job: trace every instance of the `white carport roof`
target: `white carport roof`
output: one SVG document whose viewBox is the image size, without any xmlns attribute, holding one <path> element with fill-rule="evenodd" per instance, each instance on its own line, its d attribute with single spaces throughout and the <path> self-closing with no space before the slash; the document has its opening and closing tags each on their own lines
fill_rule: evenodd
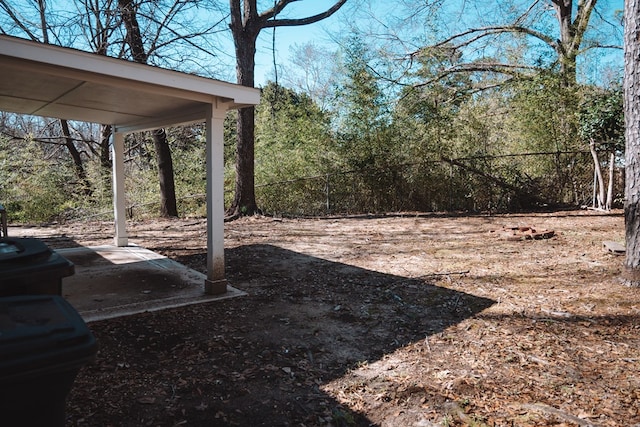
<svg viewBox="0 0 640 427">
<path fill-rule="evenodd" d="M 204 119 L 207 106 L 223 103 L 228 109 L 258 104 L 259 92 L 255 89 L 220 81 L 61 47 L 0 35 L 0 63 L 2 74 L 0 81 L 0 109 L 11 112 L 114 125 L 124 129 L 152 128 L 196 121 Z"/>
<path fill-rule="evenodd" d="M 223 182 L 223 121 L 226 110 L 254 105 L 259 102 L 259 90 L 220 81 L 61 47 L 0 35 L 0 110 L 10 112 L 113 125 L 114 130 L 112 148 L 114 179 L 115 243 L 119 246 L 127 245 L 125 217 L 123 174 L 123 142 L 125 133 L 193 122 L 205 122 L 207 127 L 207 158 L 208 276 L 205 290 L 212 293 L 225 291 L 223 243 L 224 211 Z"/>
</svg>

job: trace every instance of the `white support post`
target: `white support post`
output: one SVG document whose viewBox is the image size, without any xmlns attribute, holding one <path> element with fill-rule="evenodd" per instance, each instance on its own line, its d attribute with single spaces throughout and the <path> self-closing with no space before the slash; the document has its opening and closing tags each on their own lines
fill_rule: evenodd
<svg viewBox="0 0 640 427">
<path fill-rule="evenodd" d="M 216 108 L 212 104 L 205 120 L 206 130 L 206 160 L 207 216 L 207 278 L 205 282 L 205 294 L 222 294 L 227 292 L 227 282 L 225 278 L 224 241 L 224 120 L 226 113 L 226 108 Z"/>
<path fill-rule="evenodd" d="M 111 142 L 112 158 L 113 198 L 115 230 L 115 235 L 114 242 L 115 246 L 122 247 L 128 245 L 128 239 L 126 229 L 126 215 L 124 181 L 124 134 L 117 131 L 116 127 L 112 126 Z"/>
</svg>

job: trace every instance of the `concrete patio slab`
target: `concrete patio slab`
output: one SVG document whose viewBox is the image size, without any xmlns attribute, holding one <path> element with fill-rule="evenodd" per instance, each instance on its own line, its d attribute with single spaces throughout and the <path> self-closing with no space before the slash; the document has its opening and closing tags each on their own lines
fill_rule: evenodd
<svg viewBox="0 0 640 427">
<path fill-rule="evenodd" d="M 75 264 L 75 275 L 63 278 L 62 285 L 63 296 L 73 305 L 86 322 L 101 320 L 138 313 L 226 299 L 247 294 L 228 285 L 226 294 L 216 295 L 205 295 L 204 290 L 204 283 L 206 276 L 179 263 L 147 249 L 136 246 L 119 247 L 111 246 L 97 246 L 60 249 L 55 251 Z"/>
</svg>

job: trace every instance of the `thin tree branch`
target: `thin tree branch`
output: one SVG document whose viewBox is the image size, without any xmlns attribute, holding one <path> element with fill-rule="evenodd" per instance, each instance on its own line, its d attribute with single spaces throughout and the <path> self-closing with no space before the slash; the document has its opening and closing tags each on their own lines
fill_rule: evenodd
<svg viewBox="0 0 640 427">
<path fill-rule="evenodd" d="M 471 34 L 475 34 L 480 33 L 470 41 L 465 42 L 455 47 L 459 47 L 467 45 L 474 41 L 487 36 L 502 33 L 517 33 L 529 35 L 540 40 L 551 47 L 555 49 L 557 44 L 555 39 L 545 34 L 523 26 L 515 25 L 508 25 L 506 26 L 493 26 L 478 28 L 473 28 L 452 36 L 434 45 L 433 47 L 439 47 L 444 46 L 456 40 Z"/>
<path fill-rule="evenodd" d="M 318 22 L 332 15 L 340 9 L 345 4 L 347 0 L 340 0 L 326 11 L 316 15 L 304 18 L 294 19 L 275 19 L 266 21 L 263 26 L 265 28 L 289 26 L 302 26 Z M 277 4 L 283 3 L 287 4 L 297 0 L 282 0 Z M 267 16 L 263 13 L 260 18 Z M 271 17 L 276 16 L 273 13 Z"/>
<path fill-rule="evenodd" d="M 532 2 L 532 3 L 526 11 L 518 17 L 515 21 L 515 25 L 520 25 L 520 23 L 524 21 L 526 17 L 528 17 L 531 12 L 540 1 L 541 0 L 536 0 Z"/>
<path fill-rule="evenodd" d="M 280 0 L 275 3 L 273 7 L 267 10 L 260 14 L 260 18 L 265 21 L 273 18 L 279 14 L 287 5 L 300 0 Z"/>
<path fill-rule="evenodd" d="M 421 83 L 413 85 L 413 87 L 424 87 L 439 81 L 450 75 L 463 72 L 469 73 L 474 72 L 492 72 L 498 74 L 502 74 L 507 76 L 520 78 L 526 76 L 521 72 L 529 70 L 533 71 L 543 69 L 540 67 L 530 66 L 519 64 L 515 64 L 488 62 L 483 63 L 480 62 L 476 63 L 467 63 L 457 64 L 445 70 L 441 71 L 438 75 L 433 78 Z M 496 85 L 492 85 L 492 87 L 496 87 Z"/>
<path fill-rule="evenodd" d="M 40 42 L 41 40 L 26 27 L 23 23 L 21 19 L 19 19 L 10 6 L 6 2 L 5 0 L 0 0 L 0 5 L 11 18 L 17 26 L 25 32 L 33 42 L 34 41 Z"/>
</svg>

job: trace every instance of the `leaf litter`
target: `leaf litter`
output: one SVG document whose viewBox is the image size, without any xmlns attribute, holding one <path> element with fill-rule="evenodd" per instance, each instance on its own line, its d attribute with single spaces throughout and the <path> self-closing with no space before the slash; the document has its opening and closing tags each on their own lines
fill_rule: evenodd
<svg viewBox="0 0 640 427">
<path fill-rule="evenodd" d="M 81 370 L 68 401 L 68 424 L 82 426 L 172 425 L 424 426 L 640 426 L 640 296 L 637 289 L 623 287 L 618 280 L 623 260 L 603 249 L 602 241 L 625 241 L 622 212 L 567 211 L 551 213 L 484 216 L 455 216 L 414 214 L 306 219 L 251 217 L 224 224 L 228 280 L 249 295 L 242 298 L 91 323 L 101 347 L 96 360 Z M 206 236 L 204 219 L 142 221 L 129 223 L 130 240 L 201 271 L 205 271 Z M 42 229 L 51 246 L 64 246 L 67 238 L 83 244 L 102 244 L 111 240 L 109 223 L 61 224 L 65 231 Z M 547 238 L 504 238 L 505 230 L 514 233 L 515 224 L 527 224 L 530 230 L 554 231 Z"/>
</svg>

